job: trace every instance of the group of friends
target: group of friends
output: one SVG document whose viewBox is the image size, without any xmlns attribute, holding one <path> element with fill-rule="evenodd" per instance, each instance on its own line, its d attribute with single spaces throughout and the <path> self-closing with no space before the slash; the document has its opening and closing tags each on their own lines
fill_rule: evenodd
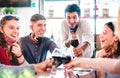
<svg viewBox="0 0 120 78">
<path fill-rule="evenodd" d="M 120 49 L 119 51 L 120 44 L 119 40 L 120 38 L 119 33 L 120 35 L 120 9 L 119 12 L 118 21 L 118 25 L 114 25 L 114 23 L 112 22 L 105 23 L 105 24 L 101 33 L 99 36 L 100 40 L 101 47 L 102 47 L 100 51 L 97 53 L 96 58 L 91 58 L 93 54 L 94 48 L 94 37 L 90 29 L 89 23 L 86 20 L 80 19 L 81 13 L 80 7 L 76 4 L 69 4 L 65 9 L 65 20 L 62 22 L 61 27 L 61 31 L 63 46 L 69 48 L 71 47 L 71 42 L 70 37 L 72 36 L 73 39 L 76 39 L 76 35 L 77 35 L 80 41 L 78 45 L 76 47 L 72 47 L 74 58 L 68 63 L 63 66 L 68 70 L 74 69 L 75 67 L 79 67 L 87 69 L 92 69 L 96 70 L 96 72 L 97 78 L 120 78 L 120 65 L 120 59 L 119 61 L 120 53 Z M 4 73 L 4 70 L 10 70 L 16 74 L 19 74 L 26 69 L 27 69 L 31 70 L 34 75 L 38 74 L 41 75 L 45 74 L 50 73 L 51 70 L 53 66 L 52 65 L 54 61 L 54 59 L 45 60 L 48 52 L 49 51 L 52 53 L 55 48 L 59 48 L 54 41 L 49 38 L 44 36 L 46 29 L 47 25 L 46 24 L 46 19 L 43 15 L 39 14 L 35 14 L 31 16 L 30 22 L 31 22 L 30 26 L 29 26 L 32 31 L 30 34 L 24 37 L 19 38 L 19 27 L 20 29 L 19 22 L 19 17 L 11 15 L 4 16 L 0 21 L 0 73 Z M 76 75 L 71 72 L 73 71 L 67 71 L 67 75 L 71 78 L 83 78 L 78 74 Z"/>
</svg>

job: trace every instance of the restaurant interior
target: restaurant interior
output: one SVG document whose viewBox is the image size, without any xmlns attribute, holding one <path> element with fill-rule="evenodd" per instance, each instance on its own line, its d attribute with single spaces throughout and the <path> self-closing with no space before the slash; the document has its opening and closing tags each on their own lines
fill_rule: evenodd
<svg viewBox="0 0 120 78">
<path fill-rule="evenodd" d="M 80 18 L 83 19 L 87 20 L 89 22 L 92 33 L 93 35 L 94 33 L 94 45 L 95 49 L 94 52 L 93 57 L 96 57 L 94 56 L 101 48 L 99 37 L 100 32 L 101 33 L 102 28 L 106 22 L 112 21 L 113 22 L 117 22 L 118 10 L 120 6 L 120 1 L 118 0 L 8 0 L 9 2 L 6 0 L 0 0 L 0 17 L 1 19 L 4 15 L 8 15 L 10 14 L 15 15 L 19 17 L 20 17 L 20 37 L 23 37 L 29 34 L 31 31 L 29 27 L 30 23 L 30 17 L 34 14 L 38 13 L 43 15 L 46 17 L 47 21 L 47 29 L 45 35 L 46 36 L 53 39 L 58 46 L 61 47 L 62 43 L 60 34 L 61 24 L 64 19 L 65 19 L 64 12 L 65 7 L 69 4 L 73 4 L 74 3 L 79 5 L 81 10 L 81 14 Z M 10 12 L 7 13 L 3 10 L 8 8 L 13 10 L 14 11 L 10 13 Z M 51 55 L 49 52 L 47 56 L 49 58 Z M 58 73 L 61 72 L 60 70 Z M 41 78 L 43 77 L 38 77 Z M 43 78 L 45 78 L 44 76 Z M 56 78 L 58 78 L 57 76 Z"/>
</svg>

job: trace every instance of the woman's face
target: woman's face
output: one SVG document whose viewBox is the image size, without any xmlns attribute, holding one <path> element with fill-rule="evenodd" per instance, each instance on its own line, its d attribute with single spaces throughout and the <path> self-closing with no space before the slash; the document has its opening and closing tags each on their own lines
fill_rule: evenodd
<svg viewBox="0 0 120 78">
<path fill-rule="evenodd" d="M 116 37 L 111 29 L 106 25 L 103 27 L 103 30 L 99 37 L 100 39 L 101 46 L 102 48 L 106 47 L 110 45 L 114 42 Z"/>
<path fill-rule="evenodd" d="M 13 19 L 11 20 L 6 20 L 6 23 L 4 25 L 2 30 L 1 30 L 5 37 L 6 38 L 10 40 L 8 41 L 13 41 L 13 42 L 17 40 L 19 35 L 19 21 Z"/>
</svg>

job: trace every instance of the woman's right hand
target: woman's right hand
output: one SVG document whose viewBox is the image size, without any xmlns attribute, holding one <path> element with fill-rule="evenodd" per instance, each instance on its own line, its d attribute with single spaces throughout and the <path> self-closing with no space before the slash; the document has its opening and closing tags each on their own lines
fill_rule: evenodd
<svg viewBox="0 0 120 78">
<path fill-rule="evenodd" d="M 77 67 L 80 67 L 80 58 L 74 58 L 76 59 L 72 60 L 68 63 L 63 66 L 67 69 L 73 69 Z"/>
</svg>

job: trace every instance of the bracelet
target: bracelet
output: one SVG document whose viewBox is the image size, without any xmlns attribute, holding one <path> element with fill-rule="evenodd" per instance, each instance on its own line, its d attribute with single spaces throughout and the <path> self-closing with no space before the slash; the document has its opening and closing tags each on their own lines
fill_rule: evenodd
<svg viewBox="0 0 120 78">
<path fill-rule="evenodd" d="M 24 63 L 25 62 L 25 58 L 20 64 L 19 62 L 20 65 Z"/>
<path fill-rule="evenodd" d="M 79 78 L 81 77 L 77 74 L 76 73 L 77 78 Z"/>
<path fill-rule="evenodd" d="M 22 52 L 19 56 L 15 56 L 18 58 L 19 58 L 23 55 Z"/>
</svg>

